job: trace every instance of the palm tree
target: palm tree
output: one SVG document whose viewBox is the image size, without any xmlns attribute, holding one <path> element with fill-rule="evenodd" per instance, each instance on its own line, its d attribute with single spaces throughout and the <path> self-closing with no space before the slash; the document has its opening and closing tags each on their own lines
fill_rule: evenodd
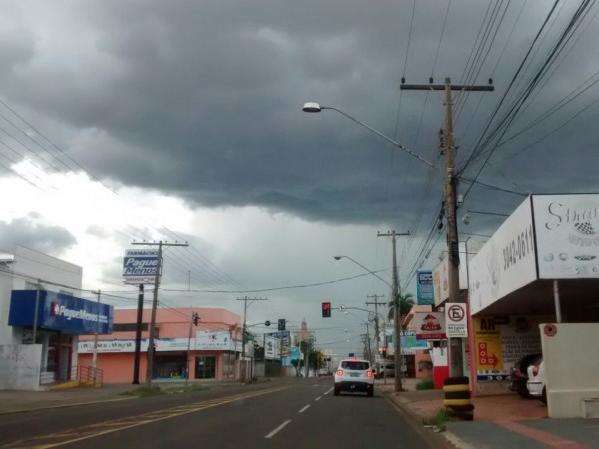
<svg viewBox="0 0 599 449">
<path fill-rule="evenodd" d="M 399 312 L 400 318 L 408 314 L 414 304 L 413 294 L 409 293 L 399 294 L 398 297 L 399 308 Z M 389 310 L 388 311 L 388 318 L 390 322 L 394 319 L 395 307 L 394 301 L 393 300 L 388 303 Z"/>
</svg>

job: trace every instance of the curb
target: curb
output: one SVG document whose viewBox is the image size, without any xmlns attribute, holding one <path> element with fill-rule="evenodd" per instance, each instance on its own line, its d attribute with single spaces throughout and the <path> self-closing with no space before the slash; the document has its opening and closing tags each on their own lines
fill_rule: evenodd
<svg viewBox="0 0 599 449">
<path fill-rule="evenodd" d="M 72 407 L 85 405 L 89 405 L 101 403 L 114 402 L 134 399 L 138 399 L 134 395 L 133 397 L 113 398 L 107 399 L 73 403 L 61 404 L 21 409 L 14 409 L 10 410 L 0 411 L 0 415 L 16 414 L 21 413 L 31 412 L 43 410 Z"/>
<path fill-rule="evenodd" d="M 447 431 L 443 432 L 443 437 L 454 447 L 458 449 L 475 449 L 475 447 L 461 439 L 457 435 L 452 432 L 445 430 Z"/>
<path fill-rule="evenodd" d="M 473 449 L 470 447 L 456 445 L 448 438 L 444 435 L 447 431 L 440 433 L 434 433 L 426 430 L 421 422 L 417 418 L 404 404 L 400 399 L 394 396 L 393 392 L 388 392 L 384 394 L 385 398 L 406 421 L 428 444 L 431 448 L 452 449 Z"/>
</svg>

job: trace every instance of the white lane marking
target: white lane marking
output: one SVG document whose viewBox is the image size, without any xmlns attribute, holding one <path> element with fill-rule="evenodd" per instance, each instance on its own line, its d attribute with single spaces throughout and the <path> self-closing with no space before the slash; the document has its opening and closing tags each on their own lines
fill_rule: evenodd
<svg viewBox="0 0 599 449">
<path fill-rule="evenodd" d="M 285 421 L 280 425 L 265 436 L 266 439 L 270 439 L 285 427 L 293 420 L 289 419 Z"/>
<path fill-rule="evenodd" d="M 308 404 L 306 405 L 299 410 L 298 413 L 302 413 L 306 410 L 312 405 Z"/>
<path fill-rule="evenodd" d="M 316 401 L 320 400 L 322 396 L 317 396 L 319 397 L 315 398 L 315 402 Z"/>
<path fill-rule="evenodd" d="M 326 395 L 330 393 L 332 390 L 333 392 L 334 387 L 332 387 L 323 394 Z"/>
</svg>

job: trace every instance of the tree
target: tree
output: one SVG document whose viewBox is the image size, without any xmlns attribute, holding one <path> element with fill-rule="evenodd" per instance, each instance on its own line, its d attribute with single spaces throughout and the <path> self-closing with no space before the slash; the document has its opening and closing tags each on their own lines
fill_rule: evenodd
<svg viewBox="0 0 599 449">
<path fill-rule="evenodd" d="M 408 314 L 414 304 L 413 294 L 409 293 L 399 294 L 397 299 L 399 304 L 399 314 L 401 318 Z M 391 300 L 388 304 L 389 309 L 388 314 L 388 318 L 390 321 L 394 319 L 394 315 L 395 307 L 396 306 L 395 301 Z"/>
</svg>

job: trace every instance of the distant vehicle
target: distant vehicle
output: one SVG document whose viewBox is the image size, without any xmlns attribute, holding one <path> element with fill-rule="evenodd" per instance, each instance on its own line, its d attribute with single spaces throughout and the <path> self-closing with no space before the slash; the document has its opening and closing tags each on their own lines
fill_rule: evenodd
<svg viewBox="0 0 599 449">
<path fill-rule="evenodd" d="M 547 404 L 547 398 L 545 381 L 544 372 L 544 363 L 541 358 L 541 361 L 536 365 L 530 365 L 527 372 L 528 374 L 527 388 L 530 395 L 539 399 L 545 404 Z"/>
<path fill-rule="evenodd" d="M 528 390 L 527 382 L 529 378 L 528 371 L 529 366 L 534 365 L 538 365 L 542 360 L 542 354 L 528 354 L 520 359 L 511 370 L 510 375 L 511 384 L 510 385 L 510 389 L 524 398 L 532 398 L 532 397 Z"/>
<path fill-rule="evenodd" d="M 334 375 L 334 395 L 339 395 L 342 391 L 357 392 L 366 392 L 369 397 L 373 396 L 374 390 L 374 373 L 370 365 L 369 361 L 360 359 L 353 358 L 351 359 L 345 359 L 341 361 Z"/>
<path fill-rule="evenodd" d="M 328 376 L 332 375 L 328 368 L 321 368 L 320 370 L 319 368 L 318 375 L 319 377 Z"/>
</svg>

